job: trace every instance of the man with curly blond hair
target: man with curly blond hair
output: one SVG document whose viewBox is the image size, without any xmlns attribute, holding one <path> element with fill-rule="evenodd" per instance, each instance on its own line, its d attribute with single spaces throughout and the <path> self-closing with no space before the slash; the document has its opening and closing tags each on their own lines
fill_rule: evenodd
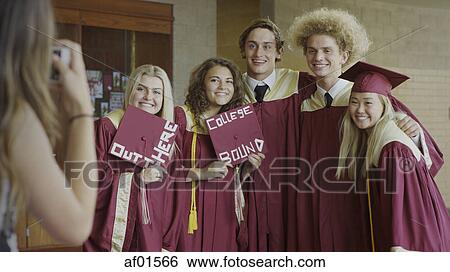
<svg viewBox="0 0 450 272">
<path fill-rule="evenodd" d="M 364 57 L 368 50 L 370 42 L 365 29 L 354 16 L 345 11 L 323 8 L 303 14 L 295 19 L 288 31 L 292 44 L 302 49 L 309 68 L 317 79 L 316 83 L 311 86 L 314 90 L 312 95 L 301 103 L 300 140 L 300 157 L 309 164 L 302 169 L 297 186 L 299 190 L 295 197 L 295 207 L 288 210 L 289 218 L 296 218 L 289 223 L 295 225 L 296 231 L 286 233 L 287 249 L 291 251 L 367 251 L 372 248 L 366 195 L 363 188 L 352 180 L 335 180 L 335 170 L 338 164 L 339 144 L 339 133 L 342 117 L 347 109 L 352 83 L 339 78 L 344 67 Z M 417 122 L 407 116 L 397 124 L 419 144 L 418 136 L 421 130 Z M 425 134 L 426 145 L 436 156 L 436 164 L 439 165 L 439 150 L 429 134 Z M 397 111 L 401 110 L 414 118 L 409 109 L 393 97 L 390 98 Z"/>
<path fill-rule="evenodd" d="M 365 56 L 371 43 L 365 29 L 354 16 L 345 11 L 323 8 L 305 14 L 295 18 L 288 31 L 291 42 L 293 45 L 302 49 L 307 61 L 309 67 L 315 76 L 319 79 L 318 85 L 327 91 L 336 83 L 344 65 L 348 65 L 357 61 Z"/>
</svg>

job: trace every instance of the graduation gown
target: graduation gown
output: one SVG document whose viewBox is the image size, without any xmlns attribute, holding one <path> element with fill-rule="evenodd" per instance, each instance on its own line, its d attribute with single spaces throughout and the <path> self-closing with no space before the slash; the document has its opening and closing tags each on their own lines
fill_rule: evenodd
<svg viewBox="0 0 450 272">
<path fill-rule="evenodd" d="M 337 158 L 339 153 L 339 130 L 343 115 L 346 110 L 352 84 L 350 82 L 334 99 L 331 107 L 326 108 L 323 96 L 317 91 L 302 103 L 301 128 L 301 143 L 300 147 L 301 157 L 308 163 L 302 164 L 298 187 L 302 190 L 297 194 L 296 204 L 297 208 L 297 231 L 296 244 L 290 249 L 301 251 L 353 251 L 368 250 L 367 227 L 364 226 L 366 214 L 362 200 L 359 195 L 352 192 L 353 183 L 345 182 L 336 182 L 335 173 L 335 168 L 338 164 Z"/>
<path fill-rule="evenodd" d="M 167 196 L 164 182 L 158 182 L 142 185 L 138 174 L 141 169 L 108 153 L 120 122 L 124 114 L 123 110 L 118 110 L 95 122 L 96 140 L 96 147 L 99 170 L 99 178 L 98 191 L 93 229 L 88 239 L 83 245 L 83 251 L 160 251 L 163 246 L 163 236 L 166 226 L 165 222 L 171 222 L 170 212 L 164 212 L 166 201 L 170 204 L 166 207 L 169 208 L 171 201 L 165 197 Z M 140 187 L 145 189 L 150 219 L 150 223 L 145 225 L 142 221 L 142 193 Z M 164 245 L 170 248 L 169 244 Z"/>
<path fill-rule="evenodd" d="M 197 215 L 197 229 L 191 234 L 188 233 L 189 218 L 191 208 L 192 192 L 192 182 L 187 182 L 186 177 L 189 169 L 193 167 L 191 163 L 193 136 L 194 138 L 193 117 L 186 106 L 175 108 L 175 119 L 179 127 L 180 132 L 176 140 L 179 151 L 176 156 L 178 163 L 175 175 L 178 179 L 176 183 L 176 195 L 175 199 L 177 215 L 180 219 L 180 224 L 178 238 L 176 244 L 176 251 L 205 251 L 209 252 L 216 251 L 238 251 L 238 238 L 239 226 L 235 212 L 235 205 L 234 182 L 233 177 L 234 173 L 233 169 L 229 169 L 227 176 L 222 180 L 209 180 L 195 181 L 195 204 Z M 219 159 L 216 156 L 210 136 L 204 131 L 200 131 L 196 134 L 195 161 L 196 167 L 201 168 L 205 167 L 210 163 Z"/>
<path fill-rule="evenodd" d="M 407 250 L 420 251 L 450 251 L 450 219 L 444 201 L 420 151 L 404 133 L 393 122 L 389 122 L 385 130 L 379 150 L 375 152 L 375 159 L 377 163 L 369 173 L 370 199 L 370 206 L 372 214 L 372 222 L 374 238 L 374 247 L 376 251 L 388 251 L 394 246 L 400 246 Z"/>
<path fill-rule="evenodd" d="M 296 223 L 297 233 L 290 241 L 296 241 L 296 245 L 290 244 L 289 250 L 304 251 L 369 251 L 371 247 L 369 237 L 369 229 L 367 221 L 368 213 L 366 205 L 367 200 L 365 194 L 355 193 L 360 184 L 350 181 L 336 181 L 335 174 L 338 161 L 340 143 L 339 134 L 342 118 L 347 109 L 352 83 L 348 82 L 344 89 L 335 97 L 331 106 L 326 108 L 323 96 L 317 91 L 309 98 L 302 101 L 300 124 L 301 139 L 300 150 L 300 156 L 303 161 L 297 185 L 301 191 L 297 193 L 296 206 Z M 422 141 L 427 161 L 438 169 L 442 164 L 442 157 L 439 149 L 435 144 L 431 136 L 424 130 Z M 395 110 L 410 113 L 409 109 L 393 97 L 390 97 Z"/>
<path fill-rule="evenodd" d="M 272 89 L 265 94 L 262 103 L 257 103 L 254 96 L 254 92 L 246 85 L 246 97 L 249 103 L 253 103 L 262 130 L 267 151 L 259 169 L 252 174 L 252 180 L 244 182 L 243 187 L 246 192 L 245 225 L 242 226 L 240 234 L 242 245 L 242 250 L 251 251 L 286 251 L 289 233 L 296 233 L 296 226 L 290 221 L 295 221 L 291 209 L 295 209 L 295 198 L 287 195 L 295 195 L 295 182 L 297 173 L 295 168 L 298 164 L 300 137 L 299 124 L 300 106 L 305 92 L 299 90 L 312 83 L 314 79 L 305 73 L 301 73 L 287 69 L 276 69 L 276 82 Z"/>
</svg>

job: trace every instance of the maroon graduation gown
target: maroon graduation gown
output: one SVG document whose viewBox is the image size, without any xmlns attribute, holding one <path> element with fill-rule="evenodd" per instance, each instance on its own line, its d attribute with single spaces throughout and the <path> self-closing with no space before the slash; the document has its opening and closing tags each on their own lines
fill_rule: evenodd
<svg viewBox="0 0 450 272">
<path fill-rule="evenodd" d="M 370 195 L 373 218 L 374 238 L 376 251 L 389 251 L 392 246 L 400 246 L 407 250 L 420 251 L 450 251 L 450 219 L 443 199 L 430 172 L 427 168 L 423 159 L 418 161 L 409 147 L 399 142 L 395 141 L 387 144 L 382 149 L 379 159 L 379 167 L 375 169 L 374 174 L 369 174 L 370 180 Z M 403 171 L 404 162 L 408 162 L 407 171 Z"/>
<path fill-rule="evenodd" d="M 335 168 L 338 164 L 337 158 L 339 154 L 339 130 L 342 117 L 347 107 L 332 107 L 309 112 L 303 112 L 301 126 L 302 140 L 300 149 L 302 159 L 310 163 L 303 164 L 298 187 L 303 190 L 297 194 L 297 243 L 296 247 L 291 249 L 299 251 L 360 251 L 369 249 L 368 232 L 365 224 L 366 212 L 366 206 L 360 196 L 352 191 L 354 184 L 350 182 L 336 182 L 335 173 Z"/>
<path fill-rule="evenodd" d="M 117 239 L 113 237 L 114 235 L 114 226 L 118 207 L 116 207 L 119 189 L 119 182 L 121 174 L 128 173 L 135 171 L 140 172 L 139 168 L 108 153 L 111 144 L 117 129 L 109 118 L 106 117 L 95 121 L 96 139 L 96 148 L 100 171 L 97 200 L 94 222 L 92 231 L 89 238 L 83 245 L 83 251 L 107 251 L 118 250 L 114 243 Z M 151 224 L 143 224 L 142 219 L 142 212 L 139 174 L 135 173 L 132 178 L 132 183 L 130 188 L 125 235 L 123 238 L 123 245 L 119 250 L 124 251 L 161 251 L 163 236 L 166 230 L 165 222 L 173 221 L 169 212 L 164 212 L 166 200 L 170 207 L 171 200 L 166 198 L 165 182 L 158 182 L 145 185 L 148 206 Z M 164 246 L 170 248 L 169 243 Z"/>
<path fill-rule="evenodd" d="M 239 226 L 235 212 L 234 184 L 233 177 L 234 169 L 229 169 L 227 176 L 222 180 L 198 181 L 196 190 L 197 230 L 192 234 L 188 234 L 188 227 L 191 199 L 191 194 L 192 182 L 186 182 L 187 171 L 191 166 L 191 151 L 192 141 L 194 133 L 187 128 L 187 117 L 184 110 L 180 107 L 176 107 L 175 114 L 175 120 L 178 125 L 180 133 L 176 141 L 180 150 L 175 157 L 179 160 L 175 176 L 179 177 L 176 183 L 177 190 L 175 199 L 177 214 L 181 221 L 179 229 L 178 239 L 176 247 L 176 251 L 205 251 L 209 252 L 216 251 L 238 251 L 238 237 Z M 201 134 L 197 134 L 196 155 L 196 164 L 198 168 L 205 167 L 210 163 L 217 160 L 212 142 L 209 135 Z M 181 167 L 187 170 L 186 171 L 179 170 Z"/>
<path fill-rule="evenodd" d="M 259 120 L 267 149 L 265 157 L 259 169 L 252 174 L 253 181 L 245 181 L 243 187 L 245 191 L 246 203 L 245 211 L 246 215 L 245 230 L 243 226 L 239 237 L 247 237 L 239 240 L 242 242 L 241 249 L 248 251 L 284 251 L 293 249 L 287 245 L 293 242 L 289 239 L 296 236 L 297 231 L 296 224 L 295 185 L 298 178 L 299 153 L 301 140 L 300 135 L 299 118 L 301 114 L 300 106 L 305 96 L 310 95 L 313 78 L 306 73 L 299 73 L 298 88 L 299 92 L 286 98 L 254 104 L 255 110 Z M 247 241 L 247 245 L 242 241 Z"/>
</svg>

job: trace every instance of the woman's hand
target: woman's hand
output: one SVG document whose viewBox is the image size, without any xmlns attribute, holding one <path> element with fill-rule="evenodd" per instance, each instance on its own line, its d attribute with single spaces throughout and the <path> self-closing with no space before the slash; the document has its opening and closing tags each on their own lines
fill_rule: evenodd
<svg viewBox="0 0 450 272">
<path fill-rule="evenodd" d="M 242 172 L 242 179 L 244 180 L 254 171 L 259 168 L 261 164 L 263 159 L 265 159 L 265 155 L 262 153 L 253 153 L 248 156 L 248 160 L 243 163 L 242 169 L 241 174 Z"/>
<path fill-rule="evenodd" d="M 141 180 L 145 183 L 161 182 L 163 178 L 164 172 L 165 174 L 165 170 L 163 167 L 156 165 L 155 165 L 147 168 L 145 168 L 141 171 L 140 176 Z"/>
<path fill-rule="evenodd" d="M 400 246 L 393 246 L 395 247 L 391 247 L 390 250 L 392 252 L 407 252 L 410 250 L 407 250 Z"/>
<path fill-rule="evenodd" d="M 202 180 L 221 179 L 225 178 L 228 173 L 228 167 L 232 168 L 233 166 L 229 163 L 228 163 L 221 161 L 215 161 L 213 162 L 212 162 L 207 166 L 203 168 L 191 168 L 190 173 L 189 171 L 188 177 L 192 180 Z"/>
<path fill-rule="evenodd" d="M 413 138 L 419 135 L 420 131 L 420 126 L 415 120 L 410 117 L 406 115 L 406 116 L 397 122 L 397 126 L 406 134 L 411 138 Z"/>
<path fill-rule="evenodd" d="M 86 77 L 86 72 L 82 54 L 81 46 L 74 42 L 67 40 L 59 40 L 57 44 L 61 44 L 69 48 L 71 57 L 69 65 L 64 64 L 57 56 L 53 56 L 52 63 L 59 74 L 59 81 L 50 85 L 52 91 L 56 93 L 60 100 L 56 103 L 62 103 L 63 106 L 68 118 L 82 114 L 91 115 L 93 114 L 93 110 L 90 98 L 88 85 Z"/>
</svg>

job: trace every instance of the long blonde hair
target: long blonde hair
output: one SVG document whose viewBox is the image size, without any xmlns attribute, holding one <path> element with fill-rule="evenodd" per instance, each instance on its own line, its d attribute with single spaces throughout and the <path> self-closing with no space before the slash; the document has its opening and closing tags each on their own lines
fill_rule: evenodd
<svg viewBox="0 0 450 272">
<path fill-rule="evenodd" d="M 384 108 L 383 112 L 380 118 L 372 129 L 368 136 L 364 130 L 358 129 L 352 120 L 348 109 L 344 116 L 341 127 L 341 142 L 339 156 L 339 162 L 336 176 L 338 179 L 346 176 L 355 180 L 358 174 L 357 171 L 356 158 L 361 157 L 365 157 L 365 167 L 361 168 L 364 177 L 369 166 L 377 164 L 376 160 L 378 159 L 375 150 L 381 143 L 387 122 L 394 120 L 395 116 L 392 105 L 388 97 L 379 94 L 378 96 Z"/>
<path fill-rule="evenodd" d="M 161 79 L 163 86 L 163 104 L 162 108 L 157 115 L 162 118 L 169 121 L 174 122 L 174 103 L 172 91 L 172 87 L 169 79 L 166 73 L 163 69 L 159 67 L 154 65 L 147 64 L 138 67 L 131 73 L 126 90 L 125 94 L 125 98 L 124 109 L 126 109 L 129 105 L 132 93 L 135 90 L 143 75 L 154 77 Z"/>
<path fill-rule="evenodd" d="M 23 117 L 24 107 L 27 103 L 36 114 L 42 124 L 53 147 L 60 136 L 60 125 L 58 121 L 56 107 L 48 88 L 48 82 L 50 66 L 51 38 L 54 34 L 54 23 L 51 3 L 47 0 L 38 1 L 32 0 L 12 1 L 0 0 L 0 28 L 0 117 L 0 182 L 4 182 L 4 179 L 10 179 L 12 188 L 12 199 L 23 200 L 23 192 L 22 185 L 14 178 L 9 161 L 11 154 L 11 146 Z"/>
</svg>

